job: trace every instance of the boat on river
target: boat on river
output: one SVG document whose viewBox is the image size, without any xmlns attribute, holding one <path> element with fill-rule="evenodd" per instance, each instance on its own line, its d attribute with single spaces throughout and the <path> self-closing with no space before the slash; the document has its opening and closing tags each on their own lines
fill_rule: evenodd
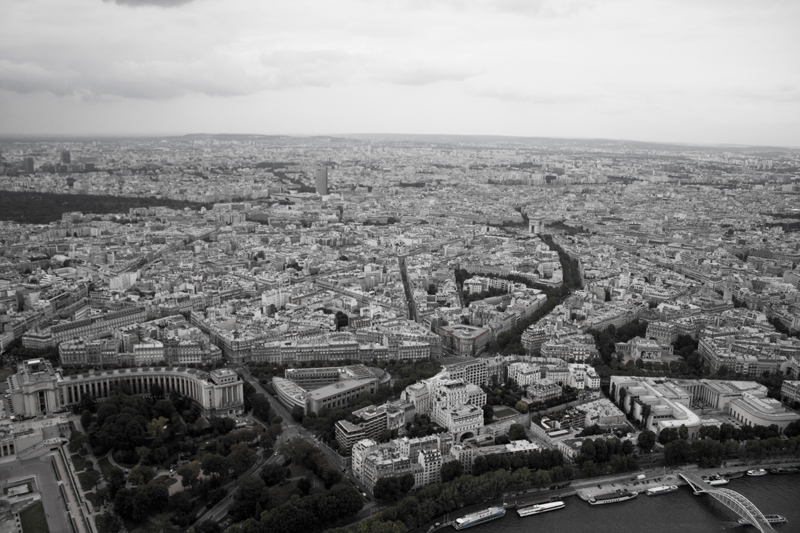
<svg viewBox="0 0 800 533">
<path fill-rule="evenodd" d="M 646 491 L 646 496 L 652 496 L 674 492 L 678 490 L 678 485 L 666 485 L 664 486 L 660 486 L 651 488 Z"/>
<path fill-rule="evenodd" d="M 629 500 L 637 497 L 639 493 L 636 491 L 619 490 L 615 492 L 603 494 L 595 496 L 589 498 L 589 503 L 592 505 L 600 505 L 620 502 Z"/>
<path fill-rule="evenodd" d="M 546 503 L 532 505 L 524 508 L 518 509 L 517 511 L 520 517 L 523 517 L 531 515 L 536 514 L 562 509 L 566 506 L 563 501 L 555 501 Z"/>
</svg>

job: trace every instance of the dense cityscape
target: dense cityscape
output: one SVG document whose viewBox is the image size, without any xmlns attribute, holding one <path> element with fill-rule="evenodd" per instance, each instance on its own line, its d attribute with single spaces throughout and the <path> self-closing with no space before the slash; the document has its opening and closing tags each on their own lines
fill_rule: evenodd
<svg viewBox="0 0 800 533">
<path fill-rule="evenodd" d="M 489 136 L 403 135 L 308 136 L 188 135 L 173 137 L 87 138 L 3 138 L 0 142 L 0 476 L 2 531 L 96 533 L 177 531 L 247 533 L 426 533 L 451 526 L 458 530 L 502 517 L 613 503 L 687 489 L 712 496 L 727 515 L 768 532 L 793 510 L 766 509 L 737 492 L 752 479 L 800 470 L 800 149 Z"/>
</svg>

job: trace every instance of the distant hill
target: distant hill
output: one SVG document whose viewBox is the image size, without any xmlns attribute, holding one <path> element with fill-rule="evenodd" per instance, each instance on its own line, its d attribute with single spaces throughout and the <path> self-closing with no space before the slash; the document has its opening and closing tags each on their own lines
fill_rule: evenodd
<svg viewBox="0 0 800 533">
<path fill-rule="evenodd" d="M 501 144 L 526 145 L 553 148 L 606 149 L 618 150 L 622 149 L 668 151 L 680 151 L 701 150 L 707 152 L 756 152 L 765 157 L 771 154 L 777 155 L 789 152 L 800 152 L 800 148 L 767 146 L 757 146 L 722 144 L 715 145 L 709 144 L 666 143 L 608 139 L 586 138 L 563 138 L 487 135 L 425 134 L 367 133 L 357 133 L 305 136 L 217 133 L 197 133 L 181 135 L 0 135 L 0 142 L 47 142 L 136 141 L 149 142 L 158 141 L 191 142 L 201 140 L 265 142 L 270 141 L 283 141 L 290 142 L 297 140 L 337 143 L 352 141 L 371 141 L 394 142 L 413 144 L 441 144 L 458 146 L 471 145 L 494 145 Z"/>
<path fill-rule="evenodd" d="M 473 144 L 477 145 L 498 144 L 532 145 L 559 148 L 626 149 L 668 151 L 683 151 L 692 150 L 715 151 L 774 152 L 778 153 L 793 152 L 800 152 L 800 148 L 792 148 L 768 146 L 728 145 L 710 145 L 648 142 L 624 140 L 586 138 L 565 138 L 483 135 L 423 134 L 361 133 L 340 134 L 339 137 L 365 141 L 371 141 L 450 144 L 456 145 Z"/>
</svg>

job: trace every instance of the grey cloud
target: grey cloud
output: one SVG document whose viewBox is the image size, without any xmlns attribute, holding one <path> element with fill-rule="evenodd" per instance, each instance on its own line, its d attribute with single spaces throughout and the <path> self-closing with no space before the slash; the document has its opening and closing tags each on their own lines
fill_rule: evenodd
<svg viewBox="0 0 800 533">
<path fill-rule="evenodd" d="M 152 6 L 168 8 L 169 7 L 175 7 L 193 2 L 195 0 L 103 0 L 104 2 L 133 7 Z"/>
<path fill-rule="evenodd" d="M 269 52 L 262 53 L 260 60 L 261 64 L 267 71 L 264 84 L 269 88 L 278 89 L 307 86 L 318 87 L 327 87 L 341 83 L 360 70 L 367 58 L 338 50 L 302 50 L 280 49 Z"/>
<path fill-rule="evenodd" d="M 421 65 L 417 66 L 388 69 L 384 72 L 376 76 L 377 80 L 403 85 L 422 86 L 447 81 L 463 81 L 475 75 L 477 73 L 464 70 L 454 69 L 449 69 L 445 67 L 437 67 Z"/>
<path fill-rule="evenodd" d="M 77 96 L 87 100 L 105 99 L 118 97 L 155 100 L 171 99 L 193 93 L 215 96 L 233 96 L 251 93 L 259 89 L 259 82 L 242 71 L 221 61 L 201 64 L 197 63 L 187 64 L 164 62 L 138 62 L 128 61 L 106 65 L 91 72 L 80 72 L 50 69 L 30 63 L 16 63 L 6 60 L 0 60 L 0 88 L 19 93 L 49 92 L 59 96 Z"/>
<path fill-rule="evenodd" d="M 782 84 L 775 86 L 773 90 L 768 90 L 752 88 L 735 88 L 729 91 L 733 96 L 752 101 L 794 102 L 800 102 L 800 88 L 791 84 Z"/>
<path fill-rule="evenodd" d="M 562 91 L 555 89 L 541 89 L 527 85 L 511 83 L 500 85 L 483 83 L 479 84 L 473 84 L 467 87 L 467 95 L 497 99 L 505 101 L 514 101 L 541 104 L 582 103 L 596 100 L 600 96 L 566 90 Z"/>
<path fill-rule="evenodd" d="M 592 0 L 394 0 L 390 2 L 394 4 L 423 9 L 448 8 L 457 11 L 478 11 L 517 14 L 528 16 L 535 16 L 543 18 L 558 18 L 572 16 L 584 10 L 596 7 L 596 2 Z"/>
<path fill-rule="evenodd" d="M 65 96 L 74 93 L 73 85 L 57 73 L 32 63 L 18 63 L 0 58 L 0 88 L 10 91 L 23 94 L 38 92 L 50 92 L 59 96 Z"/>
<path fill-rule="evenodd" d="M 516 13 L 520 14 L 540 16 L 544 18 L 553 18 L 566 17 L 575 15 L 584 10 L 594 8 L 596 4 L 592 1 L 575 0 L 494 0 L 489 5 L 493 9 L 499 12 Z"/>
</svg>

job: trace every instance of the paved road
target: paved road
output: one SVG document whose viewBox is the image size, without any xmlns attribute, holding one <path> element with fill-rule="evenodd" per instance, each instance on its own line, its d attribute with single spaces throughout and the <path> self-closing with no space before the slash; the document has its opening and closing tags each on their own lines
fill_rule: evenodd
<svg viewBox="0 0 800 533">
<path fill-rule="evenodd" d="M 241 365 L 233 365 L 243 378 L 247 381 L 261 394 L 268 399 L 271 407 L 277 414 L 283 418 L 282 426 L 284 429 L 281 436 L 285 441 L 297 437 L 302 438 L 320 450 L 332 466 L 336 467 L 341 464 L 342 459 L 339 455 L 315 437 L 313 433 L 307 430 L 299 423 L 294 420 L 287 408 L 265 390 L 261 385 L 256 378 L 253 377 L 245 366 Z M 345 476 L 351 483 L 363 493 L 367 492 L 362 483 L 354 477 L 351 470 L 347 469 Z M 370 502 L 364 507 L 368 509 L 376 505 Z"/>
<path fill-rule="evenodd" d="M 246 381 L 247 381 L 261 394 L 268 399 L 271 407 L 277 414 L 283 418 L 282 426 L 283 430 L 282 436 L 287 440 L 297 437 L 302 438 L 320 450 L 328 461 L 330 465 L 341 468 L 342 458 L 335 452 L 323 443 L 311 432 L 306 429 L 292 417 L 288 409 L 262 387 L 258 380 L 252 376 L 247 368 L 241 365 L 232 365 Z M 346 476 L 358 487 L 361 485 L 350 475 Z"/>
<path fill-rule="evenodd" d="M 234 495 L 238 487 L 238 482 L 248 476 L 252 475 L 266 463 L 270 460 L 264 461 L 263 454 L 266 452 L 263 450 L 258 450 L 258 459 L 254 465 L 238 478 L 222 487 L 230 490 L 229 494 L 222 500 L 209 510 L 200 516 L 194 525 L 197 525 L 208 520 L 219 521 L 226 515 L 230 506 L 234 500 Z"/>
</svg>

